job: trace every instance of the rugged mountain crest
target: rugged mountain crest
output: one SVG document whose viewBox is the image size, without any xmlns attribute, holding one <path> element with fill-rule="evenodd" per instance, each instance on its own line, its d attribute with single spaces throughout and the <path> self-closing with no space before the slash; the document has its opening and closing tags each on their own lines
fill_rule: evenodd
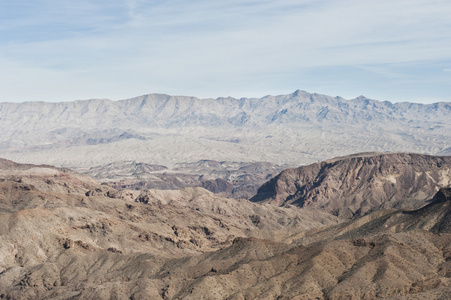
<svg viewBox="0 0 451 300">
<path fill-rule="evenodd" d="M 441 157 L 416 154 L 401 153 L 383 154 L 367 153 L 346 157 L 342 157 L 293 169 L 287 169 L 263 185 L 250 201 L 270 203 L 280 206 L 288 204 L 304 207 L 319 208 L 334 214 L 345 217 L 350 217 L 364 214 L 376 208 L 417 208 L 425 204 L 425 200 L 429 199 L 441 188 L 451 185 L 451 157 Z"/>
<path fill-rule="evenodd" d="M 102 129 L 144 127 L 227 126 L 262 125 L 272 123 L 299 122 L 306 122 L 315 123 L 327 121 L 342 123 L 364 124 L 371 120 L 390 122 L 396 120 L 407 123 L 411 121 L 426 121 L 448 123 L 447 118 L 451 112 L 451 105 L 447 103 L 422 104 L 414 103 L 397 103 L 385 102 L 369 99 L 363 96 L 350 100 L 318 94 L 312 94 L 299 90 L 291 94 L 275 96 L 267 96 L 259 99 L 253 98 L 233 99 L 235 98 L 201 99 L 193 97 L 151 94 L 125 100 L 115 101 L 101 99 L 58 103 L 36 102 L 14 103 L 0 103 L 0 111 L 1 115 L 0 124 L 3 128 L 11 128 L 13 124 L 21 126 L 25 124 L 30 128 L 50 129 L 57 128 L 97 128 Z M 43 123 L 42 115 L 47 116 Z"/>
</svg>

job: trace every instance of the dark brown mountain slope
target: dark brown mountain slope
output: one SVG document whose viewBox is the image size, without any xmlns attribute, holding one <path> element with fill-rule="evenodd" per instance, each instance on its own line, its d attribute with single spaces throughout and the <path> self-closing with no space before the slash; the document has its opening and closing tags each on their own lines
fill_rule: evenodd
<svg viewBox="0 0 451 300">
<path fill-rule="evenodd" d="M 384 154 L 366 153 L 346 157 L 342 157 L 293 169 L 287 169 L 263 185 L 251 200 L 255 202 L 271 203 L 280 206 L 290 204 L 302 207 L 318 208 L 342 217 L 349 217 L 362 215 L 376 208 L 417 208 L 426 204 L 425 200 L 429 199 L 442 187 L 451 186 L 451 157 L 447 156 L 441 157 L 417 154 L 399 153 Z"/>
</svg>

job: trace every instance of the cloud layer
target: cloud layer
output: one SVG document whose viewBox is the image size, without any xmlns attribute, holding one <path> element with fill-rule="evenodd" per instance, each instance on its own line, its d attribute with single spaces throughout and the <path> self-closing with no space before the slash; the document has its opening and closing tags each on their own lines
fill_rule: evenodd
<svg viewBox="0 0 451 300">
<path fill-rule="evenodd" d="M 233 96 L 238 97 L 288 93 L 299 89 L 351 98 L 362 94 L 376 99 L 396 101 L 451 101 L 451 75 L 448 71 L 451 67 L 451 2 L 444 0 L 358 1 L 354 0 L 332 1 L 292 1 L 288 0 L 270 1 L 213 1 L 199 0 L 191 1 L 163 0 L 145 1 L 135 0 L 103 1 L 6 1 L 0 0 L 0 101 L 18 101 L 33 100 L 56 101 L 104 97 L 118 99 L 155 92 L 203 97 Z"/>
</svg>

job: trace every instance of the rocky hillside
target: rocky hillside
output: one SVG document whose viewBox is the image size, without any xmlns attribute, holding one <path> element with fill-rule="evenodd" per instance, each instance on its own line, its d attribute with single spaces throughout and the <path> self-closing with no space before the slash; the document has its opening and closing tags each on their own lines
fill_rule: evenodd
<svg viewBox="0 0 451 300">
<path fill-rule="evenodd" d="M 0 149 L 5 157 L 23 162 L 38 162 L 75 167 L 89 167 L 130 160 L 171 167 L 176 163 L 192 163 L 203 159 L 221 161 L 256 162 L 264 161 L 279 164 L 297 165 L 319 161 L 331 157 L 366 151 L 390 151 L 427 153 L 432 154 L 445 151 L 451 147 L 451 105 L 447 103 L 424 104 L 380 102 L 362 96 L 352 100 L 298 91 L 288 95 L 268 96 L 258 99 L 236 98 L 200 99 L 191 97 L 154 94 L 118 101 L 104 100 L 92 100 L 61 103 L 30 102 L 26 103 L 0 103 L 0 127 L 2 131 L 0 138 Z"/>
<path fill-rule="evenodd" d="M 200 188 L 171 191 L 144 190 L 140 191 L 123 190 L 119 192 L 86 177 L 48 166 L 17 165 L 9 161 L 0 160 L 0 298 L 9 299 L 259 299 L 368 299 L 380 298 L 403 299 L 445 299 L 451 292 L 451 190 L 442 188 L 426 207 L 415 210 L 376 211 L 363 217 L 337 224 L 337 219 L 329 214 L 303 208 L 277 207 L 218 197 Z"/>
<path fill-rule="evenodd" d="M 399 153 L 384 154 L 372 153 L 367 153 L 338 158 L 297 168 L 285 170 L 262 186 L 251 200 L 255 202 L 271 203 L 280 206 L 290 204 L 302 207 L 318 208 L 343 217 L 349 217 L 362 215 L 374 209 L 407 208 L 417 208 L 425 205 L 425 201 L 431 198 L 439 188 L 451 186 L 451 157 L 447 156 L 440 157 L 417 154 Z"/>
<path fill-rule="evenodd" d="M 23 165 L 0 159 L 0 270 L 0 297 L 4 297 L 3 291 L 20 289 L 13 298 L 31 299 L 55 297 L 59 294 L 48 294 L 51 285 L 55 287 L 71 282 L 84 282 L 82 278 L 77 279 L 78 268 L 86 263 L 100 263 L 103 258 L 110 262 L 110 254 L 116 255 L 119 260 L 151 256 L 162 262 L 175 258 L 212 251 L 231 245 L 236 237 L 251 237 L 282 241 L 294 232 L 338 223 L 338 219 L 325 213 L 321 215 L 311 211 L 260 205 L 243 200 L 221 198 L 201 188 L 192 188 L 174 191 L 140 190 L 126 190 L 118 191 L 72 171 L 44 165 Z M 47 271 L 47 263 L 54 266 L 67 263 L 67 275 L 57 279 Z M 44 273 L 23 281 L 17 277 L 41 268 Z M 72 293 L 60 297 L 66 299 Z M 108 276 L 108 269 L 102 276 Z M 80 291 L 88 288 L 84 286 Z"/>
</svg>

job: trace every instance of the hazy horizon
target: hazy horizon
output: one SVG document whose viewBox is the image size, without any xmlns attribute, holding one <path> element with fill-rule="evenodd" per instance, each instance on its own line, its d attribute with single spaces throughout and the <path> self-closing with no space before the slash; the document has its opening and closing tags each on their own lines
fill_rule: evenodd
<svg viewBox="0 0 451 300">
<path fill-rule="evenodd" d="M 95 98 L 77 99 L 60 101 L 56 100 L 52 101 L 40 100 L 33 100 L 11 101 L 0 101 L 0 103 L 30 103 L 34 102 L 51 103 L 66 103 L 78 101 L 104 100 L 117 101 L 122 101 L 132 99 L 149 95 L 166 95 L 172 97 L 191 97 L 201 99 L 212 99 L 216 100 L 218 99 L 231 97 L 235 99 L 260 99 L 268 96 L 272 96 L 274 97 L 288 95 L 292 94 L 299 90 L 306 92 L 310 94 L 314 94 L 323 95 L 329 97 L 339 97 L 345 100 L 350 101 L 362 97 L 372 100 L 383 102 L 387 101 L 393 103 L 393 104 L 406 102 L 411 103 L 425 104 L 446 103 L 451 103 L 451 100 L 449 101 L 422 102 L 418 101 L 395 101 L 376 99 L 368 97 L 364 95 L 359 95 L 353 98 L 349 98 L 343 97 L 339 95 L 328 95 L 311 91 L 307 91 L 299 89 L 295 91 L 290 92 L 283 94 L 269 94 L 261 96 L 255 97 L 234 97 L 230 96 L 208 97 L 198 97 L 194 95 L 180 95 L 176 94 L 156 93 L 150 93 L 117 99 L 107 98 Z"/>
</svg>

